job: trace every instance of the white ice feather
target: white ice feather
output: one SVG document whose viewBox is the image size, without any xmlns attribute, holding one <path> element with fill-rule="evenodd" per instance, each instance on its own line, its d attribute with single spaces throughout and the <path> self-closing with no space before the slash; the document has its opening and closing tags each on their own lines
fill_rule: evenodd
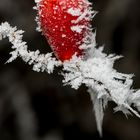
<svg viewBox="0 0 140 140">
<path fill-rule="evenodd" d="M 55 66 L 60 66 L 61 64 L 61 62 L 56 60 L 56 58 L 54 57 L 52 57 L 52 53 L 42 54 L 40 54 L 39 50 L 33 51 L 29 51 L 27 47 L 28 47 L 26 43 L 22 39 L 24 31 L 20 30 L 17 30 L 15 26 L 14 28 L 9 25 L 9 23 L 5 22 L 0 25 L 0 33 L 1 39 L 4 38 L 8 37 L 9 41 L 10 43 L 11 41 L 13 51 L 9 53 L 12 55 L 8 61 L 7 62 L 7 63 L 11 62 L 17 58 L 18 56 L 22 58 L 24 61 L 30 65 L 32 64 L 33 66 L 33 70 L 38 72 L 41 71 L 45 71 L 49 73 L 52 73 L 54 69 Z"/>
</svg>

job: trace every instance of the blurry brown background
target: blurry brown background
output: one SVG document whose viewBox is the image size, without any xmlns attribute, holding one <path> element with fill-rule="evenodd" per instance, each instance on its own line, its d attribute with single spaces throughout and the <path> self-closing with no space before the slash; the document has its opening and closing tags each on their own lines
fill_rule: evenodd
<svg viewBox="0 0 140 140">
<path fill-rule="evenodd" d="M 55 73 L 50 75 L 46 73 L 38 73 L 31 70 L 32 67 L 25 64 L 20 58 L 10 64 L 4 64 L 10 55 L 8 54 L 11 50 L 10 45 L 6 39 L 0 42 L 0 140 L 76 140 L 95 140 L 100 139 L 96 128 L 96 124 L 94 118 L 94 114 L 92 111 L 92 104 L 84 86 L 82 86 L 78 91 L 74 90 L 69 87 L 63 87 L 62 82 L 61 83 L 62 77 L 58 75 L 56 69 Z M 97 41 L 99 46 L 105 44 L 105 51 L 108 53 L 124 54 L 124 58 L 119 61 L 115 64 L 115 67 L 118 71 L 126 73 L 133 73 L 137 76 L 134 79 L 134 88 L 140 88 L 140 13 L 140 0 L 92 0 L 94 9 L 99 12 L 93 21 L 93 26 L 97 27 Z M 24 40 L 28 42 L 29 48 L 31 50 L 39 49 L 43 53 L 51 51 L 44 37 L 35 31 L 36 23 L 34 19 L 37 13 L 31 8 L 35 5 L 34 0 L 0 0 L 0 22 L 8 21 L 10 24 L 26 31 L 24 34 Z M 109 105 L 105 112 L 105 115 L 103 127 L 103 139 L 122 140 L 140 140 L 140 119 L 134 116 L 129 116 L 127 120 L 121 112 L 113 113 L 113 107 L 115 107 L 115 103 L 109 103 Z"/>
</svg>

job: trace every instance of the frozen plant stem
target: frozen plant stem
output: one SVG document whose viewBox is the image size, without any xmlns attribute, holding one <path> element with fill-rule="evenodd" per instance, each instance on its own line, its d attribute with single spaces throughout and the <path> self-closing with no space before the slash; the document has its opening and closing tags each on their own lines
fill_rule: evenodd
<svg viewBox="0 0 140 140">
<path fill-rule="evenodd" d="M 92 32 L 86 37 L 84 41 L 85 43 L 80 46 L 86 52 L 84 57 L 78 57 L 74 54 L 72 58 L 73 59 L 64 61 L 63 63 L 59 61 L 54 57 L 52 57 L 52 53 L 42 54 L 38 51 L 29 51 L 26 42 L 22 41 L 23 34 L 23 30 L 17 30 L 16 26 L 14 28 L 9 25 L 9 23 L 5 22 L 0 25 L 0 40 L 1 40 L 7 37 L 11 43 L 13 51 L 9 53 L 13 56 L 6 62 L 11 62 L 17 58 L 17 57 L 21 57 L 24 61 L 30 65 L 32 64 L 35 71 L 40 72 L 44 71 L 49 73 L 53 72 L 55 66 L 57 67 L 61 66 L 63 71 L 62 74 L 64 78 L 63 83 L 66 85 L 70 85 L 72 88 L 77 89 L 84 83 L 88 88 L 88 92 L 90 95 L 93 105 L 93 107 L 97 124 L 97 128 L 99 132 L 100 136 L 102 136 L 102 125 L 104 113 L 105 108 L 108 102 L 108 101 L 112 101 L 116 103 L 116 107 L 114 108 L 115 112 L 118 111 L 122 111 L 126 115 L 133 113 L 138 117 L 140 117 L 138 111 L 140 111 L 140 90 L 134 90 L 132 87 L 133 81 L 132 79 L 133 75 L 129 74 L 125 74 L 117 72 L 113 67 L 114 63 L 117 59 L 121 58 L 121 56 L 117 56 L 113 54 L 108 55 L 103 52 L 103 47 L 97 48 L 95 39 L 96 33 Z M 36 0 L 37 7 L 34 8 L 38 10 L 38 6 L 39 0 Z M 131 107 L 132 103 L 137 110 Z M 93 10 L 93 16 L 97 13 Z M 40 26 L 40 22 L 38 25 Z"/>
<path fill-rule="evenodd" d="M 18 56 L 22 58 L 23 60 L 24 61 L 30 65 L 33 64 L 33 70 L 38 72 L 41 71 L 47 71 L 48 73 L 52 73 L 55 66 L 57 66 L 61 65 L 61 62 L 56 60 L 55 56 L 53 59 L 52 54 L 53 53 L 41 54 L 40 54 L 39 50 L 33 51 L 29 51 L 27 47 L 28 47 L 25 41 L 22 40 L 23 35 L 21 35 L 25 32 L 21 30 L 17 30 L 17 28 L 15 27 L 11 27 L 8 22 L 7 22 L 0 24 L 0 40 L 2 40 L 4 38 L 8 37 L 9 41 L 12 45 L 12 47 L 13 51 L 9 53 L 12 55 L 8 61 L 7 62 L 7 63 L 11 62 L 17 58 Z"/>
</svg>

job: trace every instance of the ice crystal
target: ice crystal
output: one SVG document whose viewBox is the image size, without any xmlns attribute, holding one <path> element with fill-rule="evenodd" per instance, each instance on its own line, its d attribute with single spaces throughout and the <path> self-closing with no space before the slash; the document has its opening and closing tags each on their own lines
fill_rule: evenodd
<svg viewBox="0 0 140 140">
<path fill-rule="evenodd" d="M 8 22 L 7 22 L 0 24 L 0 35 L 1 39 L 4 38 L 8 37 L 9 41 L 10 43 L 11 41 L 13 51 L 9 53 L 12 55 L 8 61 L 7 62 L 7 63 L 11 62 L 17 58 L 18 56 L 22 58 L 23 60 L 24 61 L 30 65 L 32 64 L 33 66 L 33 70 L 38 72 L 41 71 L 47 71 L 48 73 L 52 73 L 54 69 L 55 66 L 57 66 L 61 65 L 61 62 L 56 60 L 56 58 L 54 57 L 52 57 L 52 53 L 42 54 L 41 55 L 39 50 L 33 51 L 29 51 L 26 42 L 22 40 L 23 35 L 21 35 L 25 32 L 21 30 L 17 30 L 17 29 L 15 26 L 14 28 L 10 26 Z"/>
<path fill-rule="evenodd" d="M 35 20 L 37 24 L 36 31 L 41 32 L 42 31 L 41 26 L 41 22 L 40 24 L 38 13 L 35 19 Z M 39 3 L 42 1 L 40 0 L 35 0 L 36 6 L 33 7 L 34 10 L 38 11 L 39 9 Z"/>
<path fill-rule="evenodd" d="M 113 54 L 108 55 L 103 52 L 103 47 L 96 47 L 96 39 L 95 41 L 96 32 L 91 33 L 82 41 L 86 42 L 79 47 L 85 50 L 85 56 L 81 57 L 73 56 L 71 60 L 65 61 L 62 63 L 52 56 L 52 53 L 40 54 L 39 50 L 35 51 L 29 51 L 26 43 L 22 39 L 23 35 L 22 35 L 24 31 L 18 30 L 15 26 L 14 28 L 9 25 L 9 23 L 5 22 L 0 25 L 0 41 L 4 38 L 8 37 L 10 43 L 11 41 L 13 51 L 10 53 L 12 56 L 7 62 L 11 62 L 17 58 L 17 57 L 21 57 L 24 61 L 30 65 L 33 64 L 33 70 L 37 71 L 37 72 L 41 71 L 45 71 L 49 73 L 53 73 L 54 67 L 62 66 L 63 71 L 62 74 L 64 77 L 63 83 L 66 85 L 70 85 L 72 88 L 77 89 L 83 84 L 88 88 L 88 92 L 90 96 L 92 101 L 96 119 L 97 124 L 97 128 L 101 136 L 102 134 L 102 125 L 104 113 L 104 110 L 108 102 L 108 101 L 112 101 L 116 103 L 115 111 L 122 111 L 125 115 L 129 115 L 131 113 L 135 114 L 136 116 L 140 117 L 139 113 L 136 110 L 140 111 L 140 90 L 135 90 L 132 88 L 133 80 L 132 81 L 133 74 L 125 74 L 118 72 L 113 68 L 115 61 L 122 57 L 121 56 L 117 56 Z M 87 13 L 87 12 L 93 15 L 92 17 L 97 13 L 94 11 L 85 11 L 77 20 L 73 21 L 75 23 L 83 19 Z M 74 15 L 78 15 L 80 11 L 76 9 L 69 9 L 68 12 Z M 38 10 L 38 3 L 42 0 L 35 0 L 37 6 L 34 8 Z M 77 27 L 76 29 L 78 32 L 81 27 Z M 39 28 L 40 30 L 40 25 L 38 21 Z M 134 107 L 136 108 L 132 108 L 132 104 Z"/>
<path fill-rule="evenodd" d="M 140 116 L 137 111 L 136 111 L 130 106 L 133 104 L 137 107 L 139 108 L 140 91 L 135 91 L 135 90 L 131 88 L 133 83 L 132 79 L 133 75 L 131 74 L 125 74 L 117 72 L 113 67 L 115 60 L 119 59 L 122 56 L 114 56 L 113 54 L 107 55 L 106 54 L 101 51 L 103 51 L 103 47 L 99 47 L 101 48 L 94 48 L 92 51 L 92 55 L 85 59 L 79 58 L 78 59 L 75 55 L 70 61 L 66 61 L 63 65 L 64 74 L 63 72 L 64 79 L 63 82 L 68 85 L 71 85 L 72 88 L 77 89 L 83 84 L 84 84 L 88 87 L 88 91 L 90 95 L 91 99 L 93 103 L 95 114 L 97 125 L 98 130 L 101 136 L 102 134 L 102 127 L 103 115 L 104 115 L 103 111 L 108 101 L 112 101 L 116 103 L 117 106 L 113 109 L 116 111 L 122 111 L 125 115 L 129 115 L 132 111 L 136 116 L 140 117 Z"/>
<path fill-rule="evenodd" d="M 67 12 L 72 15 L 75 16 L 80 16 L 82 14 L 81 9 L 77 9 L 71 8 L 70 9 L 69 8 Z"/>
</svg>

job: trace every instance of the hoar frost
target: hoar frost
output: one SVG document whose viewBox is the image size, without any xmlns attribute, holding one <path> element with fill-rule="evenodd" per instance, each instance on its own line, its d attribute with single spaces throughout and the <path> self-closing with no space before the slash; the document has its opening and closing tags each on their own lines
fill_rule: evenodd
<svg viewBox="0 0 140 140">
<path fill-rule="evenodd" d="M 67 12 L 72 15 L 74 16 L 78 16 L 82 14 L 81 11 L 81 9 L 77 9 L 71 8 L 70 9 L 69 8 Z"/>
<path fill-rule="evenodd" d="M 103 47 L 97 48 L 95 39 L 96 33 L 92 33 L 83 40 L 85 43 L 80 46 L 80 48 L 85 49 L 85 56 L 81 57 L 73 56 L 71 60 L 67 61 L 61 62 L 57 60 L 52 55 L 52 53 L 42 54 L 38 51 L 29 51 L 26 42 L 22 41 L 23 34 L 23 30 L 17 30 L 16 26 L 14 28 L 9 25 L 9 23 L 5 22 L 0 25 L 0 40 L 7 37 L 11 43 L 13 51 L 9 53 L 13 56 L 6 62 L 11 62 L 17 58 L 17 57 L 21 57 L 24 61 L 30 65 L 33 64 L 33 70 L 37 71 L 37 72 L 41 71 L 45 71 L 49 73 L 52 73 L 55 67 L 61 66 L 63 70 L 62 74 L 64 77 L 63 83 L 66 85 L 70 85 L 72 88 L 77 89 L 83 84 L 87 86 L 88 90 L 87 91 L 92 99 L 93 107 L 97 124 L 97 128 L 101 136 L 102 134 L 102 125 L 104 113 L 104 110 L 107 105 L 108 101 L 112 101 L 116 103 L 115 111 L 122 111 L 126 116 L 132 113 L 139 117 L 140 117 L 139 113 L 137 111 L 140 111 L 140 90 L 136 90 L 132 88 L 133 80 L 132 81 L 133 74 L 125 74 L 117 72 L 113 67 L 115 61 L 122 57 L 120 56 L 116 56 L 112 54 L 108 55 L 103 52 Z M 74 22 L 76 23 L 81 20 L 88 14 L 93 16 L 97 13 L 94 11 L 86 11 Z M 70 9 L 67 11 L 71 14 L 76 16 L 80 14 L 80 9 Z M 82 28 L 80 27 L 71 27 L 71 29 L 75 31 L 80 32 Z M 38 9 L 38 4 L 41 0 L 35 0 L 37 5 L 35 9 L 39 10 Z M 40 29 L 40 25 L 38 21 L 38 29 Z M 133 105 L 137 110 L 131 107 Z M 65 37 L 65 35 L 62 36 Z"/>
</svg>

